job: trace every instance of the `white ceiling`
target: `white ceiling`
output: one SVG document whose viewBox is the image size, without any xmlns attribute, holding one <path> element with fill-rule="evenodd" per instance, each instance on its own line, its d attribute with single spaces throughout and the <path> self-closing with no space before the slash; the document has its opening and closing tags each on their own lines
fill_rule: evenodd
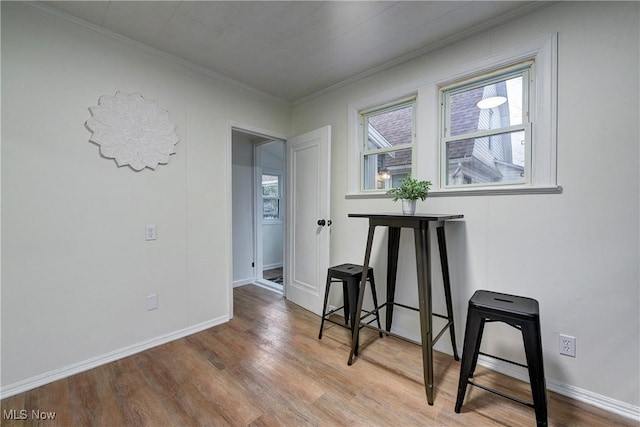
<svg viewBox="0 0 640 427">
<path fill-rule="evenodd" d="M 398 63 L 486 29 L 500 22 L 529 12 L 543 6 L 545 2 L 504 1 L 203 1 L 45 1 L 45 5 L 110 31 L 134 40 L 281 99 L 291 102 L 299 101 L 319 92 L 376 70 Z"/>
</svg>

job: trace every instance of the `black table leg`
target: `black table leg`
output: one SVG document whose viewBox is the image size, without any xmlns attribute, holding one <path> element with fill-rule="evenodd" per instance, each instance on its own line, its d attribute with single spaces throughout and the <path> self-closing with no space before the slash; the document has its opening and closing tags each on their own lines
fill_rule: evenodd
<svg viewBox="0 0 640 427">
<path fill-rule="evenodd" d="M 373 240 L 375 229 L 375 225 L 370 225 L 369 229 L 362 275 L 358 295 L 358 301 L 356 310 L 354 313 L 355 318 L 352 339 L 350 355 L 348 361 L 348 365 L 352 365 L 353 361 L 353 358 L 357 353 L 360 319 L 361 321 L 361 313 L 367 279 Z"/>
<path fill-rule="evenodd" d="M 441 265 L 445 295 L 447 310 L 447 318 L 450 323 L 449 328 L 454 358 L 457 362 L 459 359 L 455 335 L 451 289 L 448 263 L 448 259 L 444 226 L 445 225 L 437 226 L 437 233 L 439 248 Z"/>
<path fill-rule="evenodd" d="M 393 305 L 395 294 L 399 248 L 401 227 L 390 227 L 388 229 L 388 253 L 387 286 L 386 324 L 386 330 L 390 333 L 393 317 Z"/>
<path fill-rule="evenodd" d="M 423 367 L 424 381 L 428 404 L 433 406 L 434 398 L 434 391 L 433 387 L 434 381 L 433 361 L 432 322 L 431 283 L 431 276 L 429 271 L 430 261 L 430 239 L 428 226 L 428 222 L 426 225 L 421 224 L 420 228 L 415 228 L 414 231 L 416 258 L 418 290 L 420 314 L 421 336 L 423 359 Z"/>
</svg>

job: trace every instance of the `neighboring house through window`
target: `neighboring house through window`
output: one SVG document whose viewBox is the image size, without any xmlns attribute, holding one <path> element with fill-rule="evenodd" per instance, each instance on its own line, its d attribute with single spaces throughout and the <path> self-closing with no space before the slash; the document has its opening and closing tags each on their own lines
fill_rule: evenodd
<svg viewBox="0 0 640 427">
<path fill-rule="evenodd" d="M 533 71 L 533 61 L 529 61 L 507 68 L 468 79 L 440 89 L 443 119 L 441 133 L 441 149 L 444 156 L 441 167 L 443 184 L 447 187 L 481 185 L 528 184 L 530 175 L 530 135 L 531 129 L 529 121 L 530 87 L 530 76 Z"/>
<path fill-rule="evenodd" d="M 388 104 L 360 112 L 362 155 L 362 178 L 361 182 L 363 191 L 388 189 L 398 186 L 400 180 L 412 172 L 414 151 L 415 131 L 414 125 L 415 119 L 415 97 Z"/>
</svg>

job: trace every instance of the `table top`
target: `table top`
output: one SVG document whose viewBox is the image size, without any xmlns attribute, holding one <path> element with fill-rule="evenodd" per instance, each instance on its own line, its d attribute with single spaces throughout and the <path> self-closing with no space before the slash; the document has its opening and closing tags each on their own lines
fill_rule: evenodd
<svg viewBox="0 0 640 427">
<path fill-rule="evenodd" d="M 407 215 L 400 213 L 368 213 L 364 214 L 356 213 L 350 213 L 347 217 L 377 219 L 386 220 L 427 221 L 443 221 L 462 218 L 465 216 L 461 214 L 442 214 L 420 213 L 416 213 L 412 215 Z"/>
</svg>

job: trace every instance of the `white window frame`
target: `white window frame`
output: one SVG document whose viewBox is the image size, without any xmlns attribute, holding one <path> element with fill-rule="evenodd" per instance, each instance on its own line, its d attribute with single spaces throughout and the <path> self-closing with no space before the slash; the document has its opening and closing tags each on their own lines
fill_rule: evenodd
<svg viewBox="0 0 640 427">
<path fill-rule="evenodd" d="M 379 154 L 391 154 L 398 151 L 411 149 L 411 168 L 410 173 L 414 173 L 414 167 L 416 160 L 415 156 L 416 134 L 416 96 L 406 97 L 385 104 L 364 110 L 359 112 L 360 132 L 359 138 L 361 146 L 360 155 L 360 191 L 363 193 L 378 193 L 388 191 L 391 187 L 380 189 L 375 188 L 366 190 L 365 185 L 367 179 L 365 176 L 365 164 L 367 156 L 371 156 Z M 404 108 L 408 106 L 412 106 L 411 131 L 411 143 L 398 146 L 389 145 L 375 149 L 370 149 L 368 146 L 369 135 L 373 133 L 374 139 L 385 139 L 376 130 L 365 126 L 368 117 Z"/>
<path fill-rule="evenodd" d="M 347 199 L 370 198 L 389 198 L 383 191 L 361 192 L 360 131 L 359 112 L 392 101 L 413 95 L 417 96 L 416 109 L 413 176 L 419 179 L 428 179 L 434 183 L 428 197 L 470 196 L 524 194 L 562 194 L 562 188 L 557 181 L 557 33 L 553 33 L 517 46 L 502 48 L 495 55 L 471 54 L 477 59 L 450 66 L 442 74 L 428 75 L 394 88 L 383 90 L 376 95 L 358 100 L 348 105 L 348 124 L 347 133 L 348 149 L 345 169 L 347 174 Z M 444 188 L 440 173 L 441 163 L 439 88 L 477 75 L 523 62 L 531 59 L 535 62 L 534 91 L 531 96 L 535 101 L 534 109 L 530 113 L 532 126 L 531 133 L 531 173 L 528 184 L 517 185 L 488 186 L 469 188 Z"/>
<path fill-rule="evenodd" d="M 504 68 L 496 69 L 447 86 L 441 87 L 439 92 L 440 106 L 440 181 L 444 188 L 465 188 L 531 185 L 531 111 L 535 110 L 534 105 L 535 100 L 529 95 L 534 92 L 535 74 L 533 61 L 529 60 Z M 458 140 L 474 139 L 499 135 L 513 132 L 524 132 L 525 149 L 523 182 L 488 182 L 473 184 L 457 184 L 447 183 L 448 173 L 447 144 Z M 462 134 L 451 136 L 451 96 L 518 76 L 522 76 L 522 112 L 521 123 L 496 129 L 480 129 Z"/>
<path fill-rule="evenodd" d="M 417 134 L 418 136 L 417 113 L 419 107 L 417 92 L 414 87 L 410 91 L 402 88 L 384 92 L 376 96 L 348 106 L 348 154 L 347 158 L 348 186 L 347 197 L 385 197 L 387 189 L 364 189 L 364 154 L 372 154 L 408 149 L 412 149 L 412 157 L 411 172 L 413 176 L 419 176 L 419 169 L 417 165 L 418 153 Z M 394 109 L 409 103 L 413 103 L 412 136 L 412 143 L 396 147 L 382 148 L 378 150 L 366 150 L 366 145 L 364 127 L 364 115 Z"/>
<path fill-rule="evenodd" d="M 430 192 L 430 196 L 501 194 L 540 193 L 560 193 L 562 189 L 557 183 L 557 33 L 491 58 L 469 64 L 457 70 L 453 77 L 438 81 L 435 86 L 439 97 L 443 88 L 448 88 L 465 81 L 480 81 L 483 77 L 531 60 L 534 64 L 530 77 L 529 124 L 530 128 L 527 153 L 528 171 L 525 182 L 521 184 L 505 183 L 492 183 L 458 186 L 446 186 L 446 146 L 442 137 L 444 122 L 443 111 L 441 107 L 438 123 L 438 181 L 437 187 Z M 439 98 L 440 108 L 442 103 Z"/>
<path fill-rule="evenodd" d="M 282 193 L 283 189 L 282 176 L 283 175 L 282 171 L 272 170 L 273 169 L 262 168 L 260 175 L 260 208 L 262 223 L 265 224 L 279 224 L 283 222 L 283 214 Z M 262 186 L 262 176 L 265 175 L 276 176 L 278 179 L 278 197 L 264 196 Z M 264 199 L 278 199 L 278 218 L 264 218 Z"/>
</svg>

